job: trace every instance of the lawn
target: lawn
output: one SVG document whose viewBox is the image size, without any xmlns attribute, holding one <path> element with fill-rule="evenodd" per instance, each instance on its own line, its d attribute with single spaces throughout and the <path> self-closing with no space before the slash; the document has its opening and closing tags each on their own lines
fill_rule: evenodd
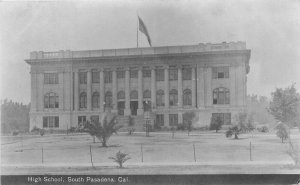
<svg viewBox="0 0 300 185">
<path fill-rule="evenodd" d="M 286 152 L 288 148 L 288 144 L 283 142 L 273 133 L 264 133 L 242 134 L 238 140 L 226 138 L 224 133 L 204 132 L 193 131 L 189 137 L 185 132 L 176 132 L 173 139 L 171 133 L 151 133 L 149 137 L 145 137 L 145 133 L 136 133 L 130 136 L 125 133 L 120 133 L 112 136 L 108 142 L 109 147 L 103 149 L 100 142 L 93 143 L 92 137 L 86 134 L 53 135 L 37 136 L 3 136 L 1 139 L 1 156 L 2 172 L 11 173 L 11 170 L 26 168 L 27 172 L 42 167 L 50 172 L 52 168 L 85 168 L 91 166 L 90 145 L 92 149 L 93 164 L 101 169 L 106 168 L 105 172 L 115 172 L 114 163 L 109 158 L 119 151 L 128 153 L 131 158 L 125 165 L 134 173 L 143 173 L 143 168 L 147 168 L 147 173 L 152 170 L 152 173 L 171 172 L 177 171 L 177 173 L 191 173 L 190 170 L 201 173 L 200 167 L 206 166 L 205 172 L 217 173 L 223 170 L 234 173 L 234 172 L 247 173 L 251 169 L 256 173 L 259 166 L 272 170 L 276 167 L 280 174 L 282 169 L 286 170 L 285 165 L 288 170 L 293 162 Z M 299 131 L 292 131 L 292 139 L 300 144 L 300 135 Z M 250 159 L 250 141 L 252 146 Z M 230 171 L 230 167 L 236 171 Z"/>
</svg>

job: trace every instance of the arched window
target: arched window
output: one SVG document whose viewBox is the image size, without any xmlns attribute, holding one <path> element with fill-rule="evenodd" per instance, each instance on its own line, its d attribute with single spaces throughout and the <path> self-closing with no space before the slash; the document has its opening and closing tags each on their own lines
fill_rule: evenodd
<svg viewBox="0 0 300 185">
<path fill-rule="evenodd" d="M 44 108 L 58 108 L 59 106 L 59 98 L 57 94 L 52 92 L 45 94 L 44 99 Z"/>
<path fill-rule="evenodd" d="M 138 99 L 138 93 L 135 89 L 134 91 L 131 91 L 130 95 L 130 99 Z"/>
<path fill-rule="evenodd" d="M 178 100 L 178 93 L 176 89 L 172 89 L 169 93 L 169 102 L 170 106 L 177 106 Z"/>
<path fill-rule="evenodd" d="M 145 90 L 143 93 L 143 97 L 144 99 L 149 98 L 151 98 L 151 91 L 149 90 Z"/>
<path fill-rule="evenodd" d="M 164 106 L 164 91 L 162 90 L 158 90 L 156 94 L 156 102 L 157 106 Z"/>
<path fill-rule="evenodd" d="M 84 92 L 83 91 L 80 95 L 80 108 L 87 108 L 87 94 Z"/>
<path fill-rule="evenodd" d="M 221 88 L 217 88 L 213 90 L 213 104 L 229 104 L 230 102 L 230 93 L 228 89 L 220 87 Z"/>
<path fill-rule="evenodd" d="M 125 98 L 125 92 L 123 91 L 119 91 L 117 95 L 117 99 L 120 100 L 124 100 Z"/>
<path fill-rule="evenodd" d="M 192 93 L 190 89 L 185 89 L 183 92 L 183 105 L 192 105 Z"/>
<path fill-rule="evenodd" d="M 92 107 L 95 108 L 99 108 L 99 93 L 98 92 L 94 92 L 92 96 Z"/>
<path fill-rule="evenodd" d="M 105 107 L 111 107 L 112 105 L 112 92 L 108 91 L 107 93 L 106 91 L 105 98 Z"/>
</svg>

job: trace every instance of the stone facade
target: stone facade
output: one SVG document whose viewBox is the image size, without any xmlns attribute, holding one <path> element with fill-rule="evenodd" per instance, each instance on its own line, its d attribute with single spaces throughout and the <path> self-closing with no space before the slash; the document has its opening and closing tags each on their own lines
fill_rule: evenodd
<svg viewBox="0 0 300 185">
<path fill-rule="evenodd" d="M 81 123 L 88 120 L 92 117 L 101 119 L 106 112 L 110 111 L 116 113 L 121 117 L 132 115 L 137 120 L 143 120 L 145 110 L 153 112 L 155 122 L 166 127 L 186 122 L 183 113 L 193 111 L 197 115 L 193 127 L 202 127 L 210 124 L 211 117 L 215 115 L 220 116 L 230 122 L 234 122 L 234 115 L 246 108 L 246 86 L 250 55 L 251 51 L 247 49 L 245 42 L 226 42 L 218 44 L 203 44 L 187 46 L 178 46 L 100 50 L 86 51 L 30 52 L 30 59 L 25 60 L 31 67 L 31 96 L 30 129 L 35 126 L 39 128 L 64 129 L 77 126 Z M 137 124 L 144 124 L 137 121 Z"/>
</svg>

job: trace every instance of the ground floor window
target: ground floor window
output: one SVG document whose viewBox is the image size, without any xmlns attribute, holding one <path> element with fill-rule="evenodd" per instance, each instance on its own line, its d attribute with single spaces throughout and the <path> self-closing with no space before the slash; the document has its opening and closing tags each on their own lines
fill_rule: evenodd
<svg viewBox="0 0 300 185">
<path fill-rule="evenodd" d="M 156 114 L 156 126 L 160 126 L 158 127 L 163 126 L 164 126 L 164 115 L 162 114 Z"/>
<path fill-rule="evenodd" d="M 43 117 L 43 128 L 59 128 L 59 117 L 57 116 L 45 116 L 47 117 Z"/>
<path fill-rule="evenodd" d="M 169 114 L 169 125 L 172 126 L 177 126 L 178 124 L 178 114 Z"/>
<path fill-rule="evenodd" d="M 91 118 L 91 123 L 98 123 L 99 121 L 99 116 L 98 115 L 95 115 L 91 116 L 90 120 Z"/>
<path fill-rule="evenodd" d="M 86 116 L 78 116 L 78 126 L 84 125 L 86 122 Z"/>
<path fill-rule="evenodd" d="M 231 123 L 231 113 L 212 113 L 212 119 L 215 120 L 215 119 L 220 118 L 222 122 L 223 125 L 230 125 Z"/>
</svg>

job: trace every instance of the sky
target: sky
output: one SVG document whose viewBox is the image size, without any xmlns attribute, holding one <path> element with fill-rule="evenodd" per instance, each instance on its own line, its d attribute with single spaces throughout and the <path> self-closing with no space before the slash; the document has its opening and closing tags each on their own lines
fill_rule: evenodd
<svg viewBox="0 0 300 185">
<path fill-rule="evenodd" d="M 0 99 L 9 99 L 26 104 L 30 102 L 30 66 L 23 61 L 28 58 L 31 51 L 88 50 L 123 48 L 135 48 L 137 41 L 137 14 L 141 17 L 146 25 L 152 41 L 152 46 L 188 45 L 202 43 L 216 43 L 236 41 L 243 41 L 247 43 L 247 48 L 251 50 L 250 67 L 250 72 L 247 77 L 247 93 L 268 96 L 277 88 L 285 88 L 295 83 L 299 93 L 300 89 L 300 0 L 292 0 L 212 0 L 199 1 L 193 0 L 120 0 L 80 1 L 0 1 Z M 139 33 L 139 47 L 149 47 L 146 37 Z"/>
</svg>

